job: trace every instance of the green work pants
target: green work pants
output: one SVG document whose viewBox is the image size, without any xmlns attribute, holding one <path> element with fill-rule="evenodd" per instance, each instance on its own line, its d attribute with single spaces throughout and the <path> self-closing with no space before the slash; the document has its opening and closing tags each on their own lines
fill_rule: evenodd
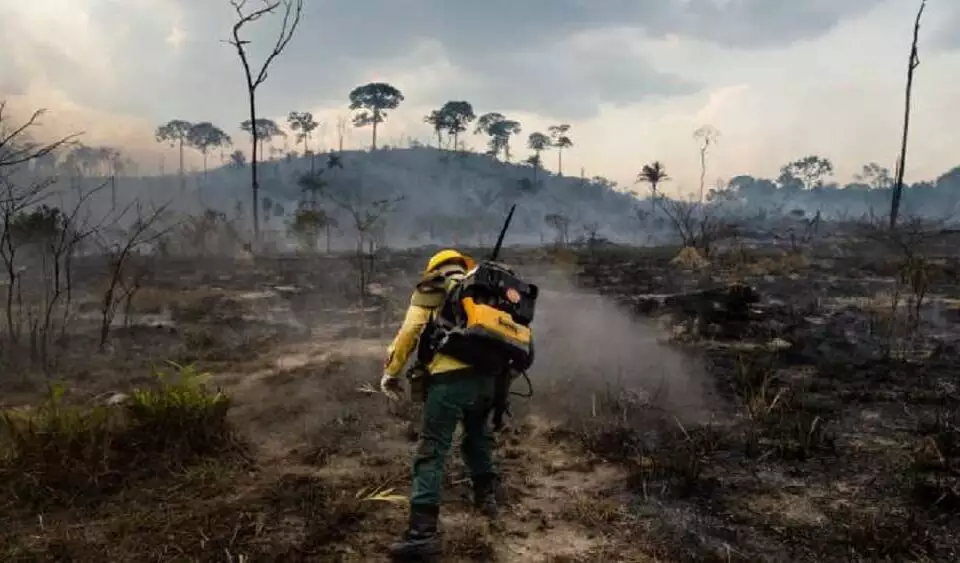
<svg viewBox="0 0 960 563">
<path fill-rule="evenodd" d="M 492 459 L 494 440 L 488 419 L 494 405 L 495 377 L 471 369 L 431 375 L 423 410 L 421 431 L 413 462 L 413 483 L 411 497 L 411 505 L 440 505 L 445 463 L 458 422 L 463 422 L 463 435 L 461 453 L 474 483 L 496 478 L 496 469 Z"/>
</svg>

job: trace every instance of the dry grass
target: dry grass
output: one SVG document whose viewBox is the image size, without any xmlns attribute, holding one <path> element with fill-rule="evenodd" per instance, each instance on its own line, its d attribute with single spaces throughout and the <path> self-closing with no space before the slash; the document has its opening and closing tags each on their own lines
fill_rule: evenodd
<svg viewBox="0 0 960 563">
<path fill-rule="evenodd" d="M 628 511 L 622 503 L 615 499 L 599 497 L 575 490 L 571 495 L 570 503 L 564 505 L 560 514 L 562 518 L 568 521 L 582 524 L 589 529 L 609 532 L 613 527 L 625 523 L 628 517 Z"/>
<path fill-rule="evenodd" d="M 397 480 L 397 466 L 372 461 L 363 472 L 342 478 L 325 477 L 309 472 L 286 471 L 274 466 L 257 467 L 229 420 L 230 399 L 222 393 L 208 390 L 196 369 L 178 367 L 173 373 L 158 373 L 155 387 L 134 391 L 124 403 L 107 405 L 70 404 L 59 386 L 39 409 L 4 412 L 2 420 L 2 474 L 5 484 L 0 507 L 13 524 L 0 532 L 2 561 L 70 560 L 75 561 L 295 561 L 344 556 L 344 560 L 365 560 L 361 554 L 368 552 L 363 539 L 352 535 L 363 520 L 384 512 L 402 512 L 407 498 L 388 484 Z M 390 532 L 401 528 L 396 522 L 384 523 L 380 525 Z M 401 506 L 400 511 L 383 511 L 387 506 Z"/>
<path fill-rule="evenodd" d="M 22 524 L 0 536 L 7 548 L 0 556 L 5 561 L 67 560 L 76 561 L 307 561 L 335 557 L 351 544 L 352 535 L 363 521 L 376 515 L 383 500 L 358 495 L 315 477 L 242 471 L 230 466 L 209 463 L 171 477 L 141 483 L 138 487 L 106 499 L 94 515 L 79 522 L 59 512 L 46 512 L 38 516 L 30 529 Z M 353 539 L 355 553 L 362 553 L 363 544 Z"/>
<path fill-rule="evenodd" d="M 747 261 L 741 264 L 740 272 L 750 276 L 764 276 L 768 275 L 779 276 L 784 276 L 797 273 L 809 267 L 810 263 L 807 257 L 803 254 L 799 252 L 785 252 L 780 255 L 772 257 L 767 256 L 759 258 L 754 261 Z"/>
<path fill-rule="evenodd" d="M 929 379 L 895 366 L 808 366 L 799 378 L 785 351 L 766 350 L 770 334 L 707 351 L 724 406 L 710 424 L 679 423 L 668 411 L 627 399 L 618 389 L 596 390 L 595 405 L 559 427 L 547 421 L 547 413 L 567 413 L 571 389 L 561 389 L 563 397 L 542 393 L 501 437 L 497 455 L 504 474 L 504 520 L 492 527 L 474 513 L 463 493 L 470 487 L 462 463 L 451 460 L 444 495 L 445 560 L 456 561 L 840 561 L 951 560 L 951 533 L 956 521 L 960 445 L 955 394 L 948 389 L 940 406 L 917 386 Z M 377 382 L 382 341 L 325 335 L 265 348 L 254 361 L 220 361 L 218 380 L 228 386 L 230 397 L 184 382 L 177 372 L 121 405 L 77 405 L 58 390 L 37 410 L 5 414 L 2 465 L 2 519 L 0 561 L 377 561 L 405 526 L 410 467 L 408 425 L 416 426 L 417 408 L 388 406 L 382 396 L 358 391 Z M 221 322 L 240 324 L 230 299 L 186 299 L 174 310 L 185 326 L 217 335 Z M 653 266 L 648 260 L 631 272 L 621 256 L 608 270 L 632 291 L 660 291 L 656 276 L 671 284 L 673 249 Z M 903 405 L 919 414 L 908 425 L 894 408 Z M 251 453 L 234 430 L 235 426 L 261 447 Z M 576 264 L 573 253 L 557 254 L 556 262 Z M 802 272 L 804 263 L 785 264 L 782 271 Z"/>
<path fill-rule="evenodd" d="M 495 534 L 490 528 L 489 524 L 476 519 L 471 519 L 443 532 L 444 536 L 445 549 L 447 553 L 455 556 L 460 561 L 491 562 L 499 560 L 495 547 L 496 539 Z"/>
<path fill-rule="evenodd" d="M 135 311 L 144 314 L 158 314 L 200 302 L 205 299 L 222 293 L 214 288 L 207 287 L 181 288 L 170 288 L 147 286 L 137 290 L 132 304 Z M 107 287 L 97 288 L 102 292 Z"/>
<path fill-rule="evenodd" d="M 698 250 L 692 247 L 685 247 L 671 260 L 671 264 L 683 268 L 694 270 L 698 270 L 706 268 L 710 265 L 709 261 L 704 258 Z"/>
</svg>

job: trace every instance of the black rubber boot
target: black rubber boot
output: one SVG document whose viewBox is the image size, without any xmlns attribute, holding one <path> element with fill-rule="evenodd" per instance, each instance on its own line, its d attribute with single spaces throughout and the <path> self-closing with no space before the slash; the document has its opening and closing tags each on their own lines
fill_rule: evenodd
<svg viewBox="0 0 960 563">
<path fill-rule="evenodd" d="M 412 505 L 411 507 L 409 527 L 402 540 L 391 544 L 389 551 L 391 557 L 397 560 L 417 560 L 427 559 L 441 555 L 442 547 L 438 526 L 439 505 Z"/>
<path fill-rule="evenodd" d="M 473 484 L 473 499 L 475 508 L 480 511 L 483 515 L 490 519 L 496 519 L 499 515 L 499 509 L 496 496 L 497 488 L 497 480 L 495 476 L 490 476 L 478 479 Z"/>
</svg>

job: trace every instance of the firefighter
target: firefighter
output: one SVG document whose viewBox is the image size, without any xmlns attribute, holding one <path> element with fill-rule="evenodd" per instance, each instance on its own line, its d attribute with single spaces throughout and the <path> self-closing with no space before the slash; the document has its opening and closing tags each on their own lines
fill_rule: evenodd
<svg viewBox="0 0 960 563">
<path fill-rule="evenodd" d="M 497 518 L 496 488 L 499 479 L 493 458 L 494 437 L 487 419 L 494 407 L 496 377 L 441 353 L 436 353 L 428 364 L 420 368 L 422 383 L 426 389 L 420 398 L 424 401 L 420 435 L 413 461 L 413 480 L 410 501 L 409 527 L 402 540 L 389 546 L 391 555 L 397 558 L 433 556 L 442 552 L 438 522 L 445 462 L 458 422 L 463 424 L 461 451 L 472 481 L 475 507 L 489 518 Z M 428 262 L 421 280 L 412 296 L 402 325 L 389 348 L 381 382 L 381 390 L 394 401 L 402 391 L 400 375 L 411 354 L 415 353 L 422 330 L 445 297 L 447 291 L 476 264 L 471 258 L 455 250 L 448 249 L 435 254 Z"/>
</svg>

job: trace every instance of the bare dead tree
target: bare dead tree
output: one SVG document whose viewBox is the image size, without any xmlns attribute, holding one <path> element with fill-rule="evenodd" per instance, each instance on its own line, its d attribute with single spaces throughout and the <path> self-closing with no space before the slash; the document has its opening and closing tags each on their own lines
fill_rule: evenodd
<svg viewBox="0 0 960 563">
<path fill-rule="evenodd" d="M 914 72 L 920 63 L 918 52 L 918 41 L 921 18 L 926 4 L 926 0 L 921 0 L 914 24 L 913 35 L 908 63 L 905 91 L 905 104 L 901 146 L 896 169 L 896 177 L 892 195 L 889 226 L 891 230 L 895 228 L 899 212 L 902 195 L 906 162 L 908 134 L 910 118 L 912 89 Z"/>
<path fill-rule="evenodd" d="M 594 252 L 599 245 L 600 241 L 598 234 L 600 230 L 600 223 L 596 221 L 587 222 L 582 225 L 583 238 L 583 242 L 586 248 L 592 253 Z"/>
<path fill-rule="evenodd" d="M 180 214 L 176 225 L 158 242 L 163 253 L 170 253 L 198 257 L 233 254 L 243 246 L 240 230 L 235 223 L 239 222 L 241 218 L 229 218 L 226 213 L 211 209 L 206 209 L 200 214 Z"/>
<path fill-rule="evenodd" d="M 738 229 L 738 225 L 733 219 L 725 215 L 721 203 L 711 203 L 703 204 L 693 201 L 676 200 L 664 198 L 658 202 L 663 212 L 680 238 L 684 247 L 690 247 L 701 251 L 704 257 L 709 257 L 715 243 L 722 239 L 736 236 Z"/>
<path fill-rule="evenodd" d="M 100 231 L 97 240 L 103 254 L 107 260 L 109 280 L 102 297 L 100 313 L 101 321 L 98 347 L 100 352 L 105 349 L 114 320 L 121 304 L 125 304 L 127 310 L 146 273 L 143 269 L 130 264 L 132 256 L 143 247 L 152 243 L 173 229 L 175 225 L 159 228 L 158 221 L 164 214 L 167 204 L 147 211 L 140 202 L 136 201 L 123 210 L 113 228 Z M 125 228 L 118 224 L 132 211 L 135 216 L 130 226 Z"/>
<path fill-rule="evenodd" d="M 936 266 L 936 256 L 942 252 L 949 252 L 959 233 L 956 229 L 944 228 L 949 220 L 942 218 L 914 217 L 906 216 L 900 226 L 894 230 L 884 229 L 882 218 L 871 216 L 858 225 L 857 233 L 869 240 L 880 244 L 883 249 L 896 255 L 898 259 L 892 308 L 894 314 L 898 307 L 899 297 L 904 289 L 909 289 L 911 293 L 908 323 L 910 328 L 915 328 L 920 321 L 920 313 L 931 283 L 937 275 L 944 275 L 943 268 Z"/>
<path fill-rule="evenodd" d="M 346 212 L 351 219 L 357 235 L 356 257 L 358 264 L 358 288 L 361 302 L 366 295 L 366 289 L 370 270 L 372 270 L 372 262 L 368 269 L 364 255 L 364 244 L 372 235 L 381 222 L 385 221 L 388 214 L 392 212 L 404 197 L 381 198 L 368 201 L 360 199 L 346 197 L 328 192 L 325 197 Z"/>
<path fill-rule="evenodd" d="M 890 229 L 885 218 L 870 214 L 862 219 L 856 226 L 855 234 L 869 241 L 879 244 L 880 250 L 893 254 L 895 258 L 889 306 L 886 314 L 875 317 L 878 322 L 878 333 L 885 336 L 884 353 L 887 358 L 906 353 L 916 353 L 918 343 L 922 349 L 921 313 L 930 289 L 938 282 L 948 281 L 951 274 L 940 257 L 953 256 L 959 230 L 946 228 L 950 218 L 904 217 L 895 229 Z"/>
<path fill-rule="evenodd" d="M 710 145 L 715 143 L 719 137 L 720 132 L 710 125 L 703 125 L 694 132 L 693 136 L 701 143 L 699 148 L 701 169 L 699 188 L 699 202 L 703 203 L 704 197 L 706 166 L 706 155 Z"/>
<path fill-rule="evenodd" d="M 0 198 L 0 259 L 2 259 L 7 279 L 7 286 L 5 298 L 5 311 L 7 336 L 13 344 L 18 344 L 21 332 L 20 317 L 17 312 L 20 298 L 20 267 L 16 258 L 21 245 L 16 236 L 17 217 L 29 209 L 40 203 L 48 195 L 46 192 L 52 181 L 37 183 L 26 189 L 18 189 L 11 182 L 0 176 L 4 192 Z"/>
<path fill-rule="evenodd" d="M 333 184 L 322 177 L 325 171 L 302 176 L 298 182 L 304 190 L 310 190 L 314 197 L 319 196 L 329 201 L 342 210 L 351 218 L 357 237 L 356 250 L 359 272 L 358 284 L 361 301 L 365 298 L 368 272 L 364 258 L 364 246 L 368 239 L 373 243 L 377 231 L 388 216 L 403 199 L 403 196 L 388 196 L 365 194 L 362 185 L 358 183 L 345 186 L 342 182 Z M 371 245 L 371 269 L 373 258 Z"/>
<path fill-rule="evenodd" d="M 556 244 L 560 246 L 566 246 L 569 241 L 569 230 L 571 219 L 565 215 L 560 213 L 551 213 L 544 216 L 544 222 L 550 227 L 555 230 L 557 235 L 556 240 Z"/>
<path fill-rule="evenodd" d="M 5 303 L 7 339 L 14 346 L 19 345 L 25 330 L 29 340 L 30 361 L 47 369 L 52 367 L 51 345 L 57 339 L 64 339 L 72 314 L 74 258 L 86 240 L 98 230 L 100 225 L 81 214 L 90 198 L 106 187 L 106 182 L 81 194 L 70 209 L 62 209 L 44 205 L 24 207 L 24 199 L 4 198 L 6 202 L 20 203 L 0 205 L 0 216 L 3 220 L 3 226 L 0 230 L 0 256 L 8 279 Z M 6 181 L 0 180 L 9 194 L 10 187 Z"/>
<path fill-rule="evenodd" d="M 45 142 L 35 141 L 30 130 L 40 125 L 40 118 L 46 111 L 42 109 L 36 110 L 24 121 L 11 125 L 4 102 L 0 101 L 0 260 L 7 278 L 4 305 L 6 341 L 13 347 L 20 345 L 25 323 L 30 337 L 30 358 L 47 364 L 49 345 L 54 333 L 54 319 L 57 309 L 64 310 L 63 321 L 65 326 L 69 311 L 71 261 L 76 247 L 84 237 L 77 217 L 86 200 L 96 189 L 79 198 L 72 212 L 64 213 L 62 209 L 38 206 L 50 196 L 54 178 L 28 178 L 18 173 L 24 165 L 41 158 L 72 142 L 76 134 Z M 23 278 L 29 274 L 34 277 L 25 284 Z M 66 291 L 67 305 L 61 304 Z"/>
<path fill-rule="evenodd" d="M 72 134 L 47 143 L 39 143 L 30 139 L 29 130 L 40 125 L 39 119 L 47 111 L 43 109 L 36 109 L 28 119 L 19 124 L 8 127 L 8 118 L 6 114 L 6 101 L 0 101 L 0 168 L 6 168 L 24 164 L 44 156 L 72 142 L 80 134 Z"/>
<path fill-rule="evenodd" d="M 341 153 L 343 152 L 344 140 L 346 134 L 348 122 L 348 118 L 344 116 L 339 116 L 337 119 L 336 128 L 338 140 L 338 152 Z"/>
<path fill-rule="evenodd" d="M 269 66 L 286 47 L 292 38 L 301 18 L 303 4 L 303 0 L 262 0 L 263 6 L 257 9 L 246 10 L 247 0 L 229 0 L 239 17 L 232 29 L 232 40 L 227 41 L 236 48 L 243 67 L 247 89 L 252 141 L 251 156 L 251 180 L 254 239 L 259 245 L 260 239 L 259 213 L 258 148 L 258 137 L 256 99 L 257 88 L 267 79 Z M 240 38 L 241 31 L 246 24 L 257 21 L 266 14 L 271 14 L 282 5 L 284 9 L 281 28 L 276 41 L 256 75 L 253 73 L 245 47 L 251 42 Z"/>
<path fill-rule="evenodd" d="M 366 306 L 370 274 L 373 270 L 375 257 L 372 245 L 369 256 L 364 256 L 364 244 L 367 239 L 372 241 L 378 237 L 378 233 L 382 233 L 387 216 L 404 200 L 403 196 L 365 198 L 359 185 L 347 190 L 338 191 L 331 189 L 324 190 L 321 195 L 345 212 L 350 218 L 357 237 L 354 257 L 358 275 L 357 279 L 360 310 L 359 326 L 362 336 L 366 323 Z"/>
<path fill-rule="evenodd" d="M 819 209 L 813 217 L 807 218 L 802 210 L 795 210 L 775 223 L 774 228 L 766 235 L 778 241 L 788 241 L 791 253 L 799 253 L 812 242 L 818 234 L 822 221 L 822 215 Z"/>
</svg>

